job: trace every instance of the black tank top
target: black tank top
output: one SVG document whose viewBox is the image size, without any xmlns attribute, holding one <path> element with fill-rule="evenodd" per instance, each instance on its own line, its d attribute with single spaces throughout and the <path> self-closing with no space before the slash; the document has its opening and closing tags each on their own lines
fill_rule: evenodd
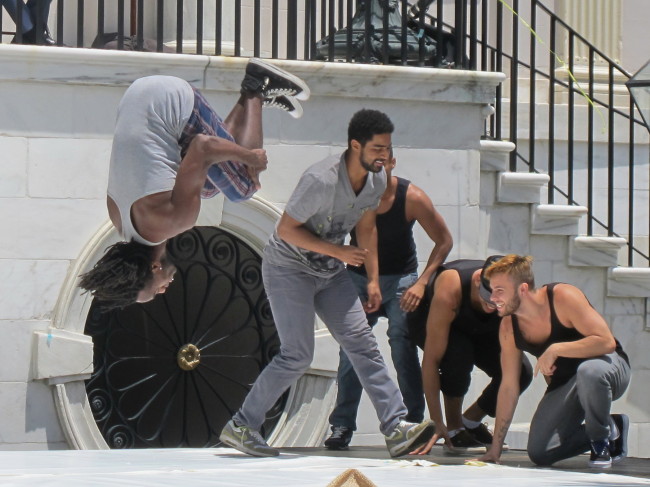
<svg viewBox="0 0 650 487">
<path fill-rule="evenodd" d="M 395 198 L 391 207 L 387 212 L 377 215 L 376 223 L 378 235 L 378 253 L 379 275 L 403 275 L 417 271 L 417 260 L 416 249 L 412 231 L 415 221 L 407 222 L 405 210 L 407 190 L 410 182 L 397 176 L 397 184 Z M 359 267 L 349 267 L 347 269 L 366 275 L 365 266 Z M 356 234 L 354 229 L 351 233 L 351 244 L 357 246 Z"/>
<path fill-rule="evenodd" d="M 490 334 L 497 336 L 501 319 L 497 313 L 487 313 L 474 309 L 471 303 L 471 281 L 473 273 L 484 266 L 484 260 L 474 260 L 462 259 L 442 264 L 426 286 L 425 295 L 420 304 L 413 312 L 407 313 L 407 323 L 411 340 L 423 349 L 426 336 L 426 323 L 433 294 L 435 280 L 444 270 L 455 270 L 459 275 L 461 282 L 461 301 L 457 315 L 451 324 L 451 329 L 468 335 L 472 337 L 478 337 Z"/>
<path fill-rule="evenodd" d="M 477 336 L 489 334 L 497 336 L 501 319 L 496 312 L 492 313 L 486 313 L 473 307 L 471 301 L 471 296 L 472 276 L 475 271 L 482 268 L 485 262 L 482 260 L 465 260 L 464 259 L 446 263 L 442 266 L 437 274 L 445 270 L 456 270 L 460 276 L 462 293 L 461 298 L 461 302 L 458 313 L 451 325 L 452 329 L 459 331 L 470 336 Z"/>
<path fill-rule="evenodd" d="M 519 327 L 516 314 L 512 315 L 512 321 L 515 344 L 519 349 L 527 352 L 538 358 L 543 354 L 550 345 L 557 343 L 573 342 L 585 338 L 582 334 L 574 328 L 569 328 L 565 326 L 560 322 L 554 309 L 553 292 L 554 286 L 560 283 L 551 283 L 546 285 L 551 317 L 551 331 L 549 337 L 544 343 L 537 345 L 528 343 L 524 338 Z M 556 369 L 551 377 L 551 381 L 547 388 L 547 392 L 557 388 L 564 384 L 575 375 L 578 367 L 586 359 L 578 358 L 558 357 L 555 363 Z M 628 357 L 622 349 L 620 343 L 616 339 L 616 351 L 629 363 Z"/>
</svg>

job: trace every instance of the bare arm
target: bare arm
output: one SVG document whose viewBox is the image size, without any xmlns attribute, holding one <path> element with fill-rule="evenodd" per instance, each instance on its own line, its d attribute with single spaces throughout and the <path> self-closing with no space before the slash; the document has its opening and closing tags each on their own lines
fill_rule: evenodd
<svg viewBox="0 0 650 487">
<path fill-rule="evenodd" d="M 408 187 L 406 203 L 406 216 L 409 221 L 415 219 L 422 227 L 435 244 L 429 257 L 426 267 L 418 279 L 402 296 L 400 304 L 403 310 L 409 312 L 415 309 L 424 295 L 427 283 L 447 257 L 453 246 L 453 240 L 450 232 L 442 216 L 438 213 L 430 199 L 420 188 L 412 184 Z"/>
<path fill-rule="evenodd" d="M 513 417 L 518 401 L 520 390 L 519 382 L 520 380 L 522 353 L 515 345 L 511 317 L 504 317 L 501 321 L 499 335 L 501 347 L 501 357 L 502 379 L 498 392 L 494 433 L 492 445 L 486 454 L 482 456 L 480 460 L 496 463 L 500 463 L 500 459 L 505 438 Z"/>
<path fill-rule="evenodd" d="M 179 166 L 173 189 L 169 192 L 159 193 L 147 196 L 139 200 L 133 205 L 132 212 L 135 226 L 144 238 L 156 242 L 171 238 L 193 227 L 200 211 L 200 196 L 210 165 L 230 160 L 236 160 L 258 171 L 267 166 L 266 152 L 262 149 L 249 150 L 228 140 L 213 136 L 197 135 L 192 141 L 184 158 Z"/>
<path fill-rule="evenodd" d="M 438 439 L 443 438 L 446 444 L 450 444 L 446 425 L 443 417 L 440 399 L 440 378 L 439 367 L 447 347 L 451 324 L 456 317 L 461 298 L 461 283 L 459 274 L 454 271 L 444 271 L 436 279 L 434 295 L 431 304 L 427 321 L 427 331 L 422 364 L 422 374 L 423 386 L 428 409 L 431 419 L 435 422 L 436 430 L 434 435 L 429 442 L 413 452 L 419 454 L 428 454 Z"/>
<path fill-rule="evenodd" d="M 364 263 L 367 252 L 356 247 L 344 245 L 337 245 L 326 241 L 315 235 L 303 226 L 304 225 L 284 212 L 278 224 L 277 231 L 280 238 L 286 242 L 304 249 L 330 256 L 352 265 L 358 266 Z"/>
<path fill-rule="evenodd" d="M 361 218 L 355 227 L 355 231 L 359 248 L 366 251 L 366 257 L 364 263 L 368 280 L 367 288 L 368 299 L 364 306 L 365 311 L 368 313 L 378 310 L 382 301 L 379 283 L 379 276 L 377 246 L 376 211 L 366 211 Z"/>
<path fill-rule="evenodd" d="M 571 342 L 556 343 L 549 346 L 545 352 L 539 357 L 534 372 L 536 376 L 540 370 L 544 376 L 552 375 L 555 369 L 555 362 L 558 357 L 577 358 L 589 358 L 612 353 L 616 345 L 615 340 L 605 320 L 590 304 L 582 292 L 574 286 L 566 284 L 557 284 L 554 289 L 554 305 L 558 318 L 563 325 L 577 330 L 584 338 Z"/>
</svg>

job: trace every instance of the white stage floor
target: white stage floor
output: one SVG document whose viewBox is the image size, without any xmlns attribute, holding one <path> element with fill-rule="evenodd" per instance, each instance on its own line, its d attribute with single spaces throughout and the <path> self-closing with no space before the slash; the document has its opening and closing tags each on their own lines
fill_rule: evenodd
<svg viewBox="0 0 650 487">
<path fill-rule="evenodd" d="M 562 470 L 521 468 L 494 465 L 476 466 L 463 465 L 419 466 L 408 457 L 398 460 L 310 455 L 283 452 L 279 458 L 253 458 L 231 449 L 220 448 L 216 449 L 168 449 L 81 451 L 12 451 L 0 452 L 0 486 L 43 486 L 78 487 L 112 486 L 156 487 L 187 485 L 191 486 L 324 487 L 349 467 L 359 470 L 378 487 L 480 486 L 484 487 L 573 486 L 625 486 L 650 485 L 650 479 L 600 473 L 567 472 Z"/>
</svg>

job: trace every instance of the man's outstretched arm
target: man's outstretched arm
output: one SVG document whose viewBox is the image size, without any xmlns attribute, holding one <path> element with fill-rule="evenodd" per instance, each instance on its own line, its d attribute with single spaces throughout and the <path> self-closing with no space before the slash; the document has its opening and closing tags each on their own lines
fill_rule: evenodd
<svg viewBox="0 0 650 487">
<path fill-rule="evenodd" d="M 511 317 L 504 317 L 501 321 L 499 335 L 501 347 L 501 357 L 502 379 L 499 389 L 497 399 L 495 425 L 492 445 L 486 453 L 479 460 L 495 463 L 499 463 L 506 435 L 512 421 L 519 397 L 520 391 L 520 380 L 522 353 L 515 345 Z"/>
</svg>

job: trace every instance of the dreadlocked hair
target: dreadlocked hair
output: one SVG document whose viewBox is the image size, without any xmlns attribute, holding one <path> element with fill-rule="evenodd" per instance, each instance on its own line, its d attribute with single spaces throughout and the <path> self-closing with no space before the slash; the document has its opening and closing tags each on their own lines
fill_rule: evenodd
<svg viewBox="0 0 650 487">
<path fill-rule="evenodd" d="M 127 242 L 119 242 L 108 247 L 104 255 L 91 270 L 80 276 L 79 287 L 90 293 L 97 301 L 102 311 L 106 311 L 117 308 L 122 308 L 136 302 L 138 293 L 144 288 L 153 275 L 151 267 L 153 247 L 133 241 Z"/>
</svg>

